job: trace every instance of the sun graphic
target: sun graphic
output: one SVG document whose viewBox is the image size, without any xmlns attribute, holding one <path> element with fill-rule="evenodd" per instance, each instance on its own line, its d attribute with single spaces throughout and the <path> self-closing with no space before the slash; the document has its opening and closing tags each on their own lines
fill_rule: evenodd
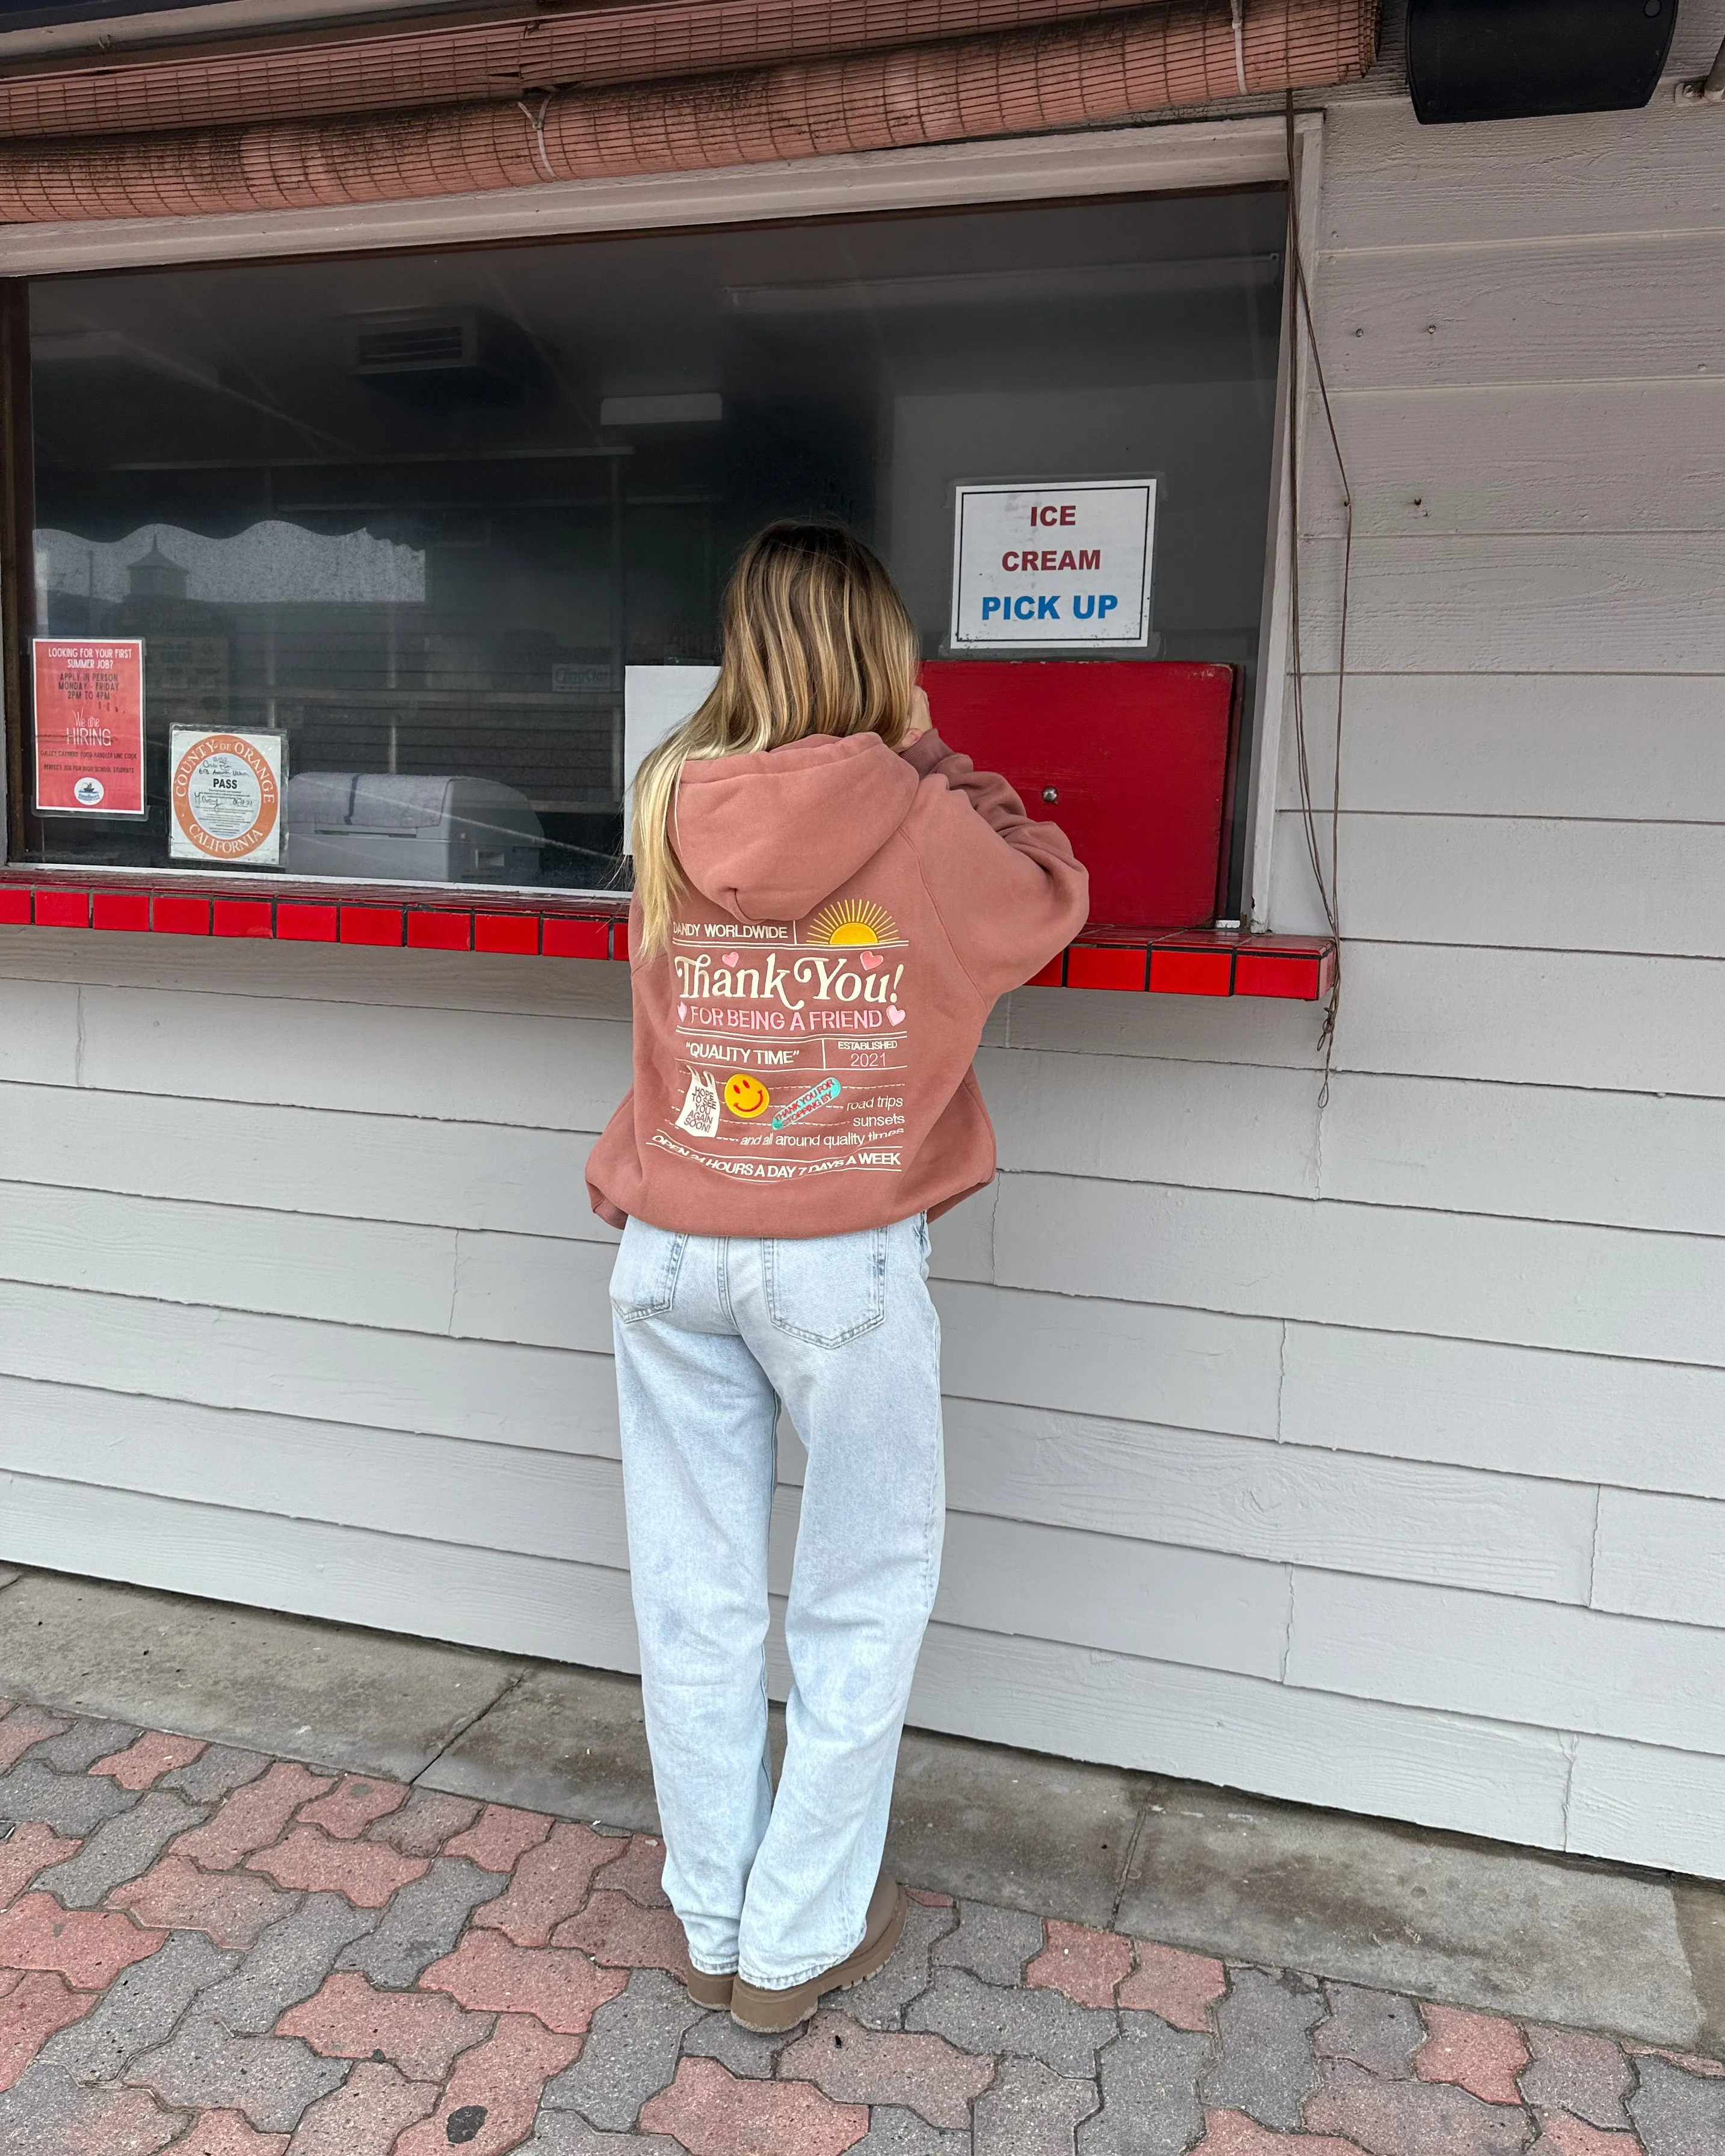
<svg viewBox="0 0 1725 2156">
<path fill-rule="evenodd" d="M 827 905 L 811 918 L 808 932 L 808 942 L 837 946 L 869 946 L 896 941 L 898 933 L 895 922 L 884 908 L 869 901 L 843 901 Z"/>
</svg>

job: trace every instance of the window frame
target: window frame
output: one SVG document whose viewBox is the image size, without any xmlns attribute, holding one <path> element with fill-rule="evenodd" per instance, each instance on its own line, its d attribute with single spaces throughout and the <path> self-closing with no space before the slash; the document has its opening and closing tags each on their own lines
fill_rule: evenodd
<svg viewBox="0 0 1725 2156">
<path fill-rule="evenodd" d="M 0 233 L 0 880 L 71 875 L 88 883 L 123 880 L 168 889 L 192 884 L 219 896 L 259 886 L 258 872 L 162 866 L 147 870 L 33 862 L 25 855 L 35 818 L 27 766 L 25 660 L 34 613 L 33 447 L 30 428 L 28 288 L 33 281 L 111 270 L 265 264 L 341 254 L 361 257 L 575 239 L 710 230 L 736 225 L 827 223 L 887 214 L 1288 184 L 1306 260 L 1311 262 L 1321 175 L 1322 115 L 1304 114 L 1295 121 L 1292 173 L 1282 116 L 1171 122 L 814 160 L 720 172 L 666 175 L 619 182 L 553 183 L 527 192 L 193 219 L 157 218 L 8 228 Z M 1291 529 L 1286 452 L 1291 411 L 1304 408 L 1307 361 L 1293 333 L 1294 279 L 1285 269 L 1258 670 L 1244 799 L 1241 919 L 1253 929 L 1267 927 L 1290 637 Z M 267 886 L 277 896 L 363 901 L 376 885 L 270 875 Z M 459 903 L 520 901 L 527 887 L 463 887 Z M 557 894 L 591 907 L 593 894 Z M 413 885 L 416 896 L 451 887 Z"/>
</svg>

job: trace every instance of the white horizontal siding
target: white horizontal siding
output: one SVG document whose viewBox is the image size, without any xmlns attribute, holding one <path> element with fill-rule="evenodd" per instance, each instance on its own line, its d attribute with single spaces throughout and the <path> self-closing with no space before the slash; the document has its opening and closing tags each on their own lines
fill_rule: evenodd
<svg viewBox="0 0 1725 2156">
<path fill-rule="evenodd" d="M 1348 813 L 1339 819 L 1337 855 L 1351 937 L 1361 940 L 1716 958 L 1725 957 L 1725 880 L 1717 871 L 1725 849 L 1725 830 L 1712 824 Z M 1276 846 L 1287 880 L 1276 892 L 1275 917 L 1286 921 L 1297 913 L 1308 877 L 1294 812 L 1283 811 Z"/>
<path fill-rule="evenodd" d="M 1679 108 L 1666 93 L 1642 111 L 1547 117 L 1457 127 L 1421 126 L 1400 97 L 1335 108 L 1328 122 L 1322 228 L 1326 246 L 1354 254 L 1430 246 L 1507 246 L 1519 242 L 1583 239 L 1725 225 L 1725 176 L 1720 167 L 1717 128 L 1702 114 Z M 1717 5 L 1711 33 L 1702 21 L 1708 8 L 1683 0 L 1678 36 L 1710 59 L 1725 31 Z"/>
<path fill-rule="evenodd" d="M 1599 1608 L 1725 1630 L 1725 1502 L 1612 1488 L 1601 1493 L 1594 1600 Z"/>
<path fill-rule="evenodd" d="M 1491 243 L 1332 249 L 1315 267 L 1322 296 L 1318 336 L 1332 390 L 1573 381 L 1687 379 L 1717 368 L 1725 342 L 1725 295 L 1717 278 L 1725 224 L 1708 228 L 1640 231 L 1528 244 Z"/>
<path fill-rule="evenodd" d="M 1671 1231 L 1713 1237 L 1725 1236 L 1725 1100 L 1338 1073 L 1323 1127 L 1322 1195 L 1365 1202 Z"/>
<path fill-rule="evenodd" d="M 0 1373 L 54 1383 L 70 1383 L 360 1426 L 491 1440 L 576 1452 L 614 1447 L 615 1404 L 608 1360 L 538 1348 L 429 1336 L 0 1281 Z"/>
<path fill-rule="evenodd" d="M 1725 1365 L 1725 1243 L 1712 1239 L 1111 1182 L 1014 1175 L 1003 1182 L 996 1227 L 997 1276 L 1003 1285 L 1161 1303 L 1181 1301 L 1209 1310 L 1626 1355 Z"/>
<path fill-rule="evenodd" d="M 1512 1839 L 1725 1876 L 1725 934 L 1713 842 L 1725 816 L 1725 193 L 1712 116 L 1676 109 L 1448 131 L 1417 127 L 1389 67 L 1331 111 L 1312 290 L 1357 512 L 1350 665 L 1340 770 L 1344 984 L 1327 1095 L 1317 1009 L 1297 1004 L 1025 990 L 994 1016 L 981 1065 L 1007 1175 L 935 1229 L 948 1414 L 948 1561 L 913 1708 L 927 1726 Z M 0 929 L 0 1555 L 616 1667 L 633 1663 L 605 1292 L 611 1235 L 586 1213 L 582 1161 L 628 1081 L 628 978 L 619 967 Z M 1313 417 L 1307 433 L 1304 655 L 1334 665 L 1339 501 Z M 1279 926 L 1314 919 L 1287 814 L 1277 835 Z M 1314 783 L 1329 799 L 1333 679 L 1308 696 Z M 775 1584 L 786 1586 L 800 1455 L 786 1442 Z M 1725 6 L 1685 7 L 1684 48 L 1717 44 Z"/>
<path fill-rule="evenodd" d="M 1725 373 L 1676 381 L 1527 383 L 1481 388 L 1384 388 L 1339 393 L 1334 400 L 1337 429 L 1345 445 L 1357 536 L 1377 539 L 1439 536 L 1717 532 L 1725 525 Z M 1314 439 L 1309 486 L 1302 482 L 1301 526 L 1309 535 L 1341 532 L 1343 502 L 1333 465 Z"/>
<path fill-rule="evenodd" d="M 1682 1748 L 1717 1751 L 1725 1748 L 1720 1702 L 1725 1699 L 1725 1629 L 1667 1624 L 1514 1597 L 1305 1570 L 1296 1573 L 1287 1681 L 1336 1692 L 1514 1722 L 1535 1718 L 1575 1731 Z"/>
<path fill-rule="evenodd" d="M 396 1114 L 585 1132 L 600 1127 L 630 1082 L 628 1027 L 568 1017 L 395 1006 L 383 1018 L 365 1004 L 95 985 L 80 988 L 81 1082 L 95 1088 L 362 1111 L 383 1108 Z"/>
<path fill-rule="evenodd" d="M 1568 1811 L 1568 1845 L 1578 1852 L 1635 1864 L 1713 1876 L 1717 1874 L 1719 1820 L 1725 1816 L 1725 1758 L 1662 1749 L 1642 1743 L 1584 1736 L 1576 1746 Z"/>
<path fill-rule="evenodd" d="M 1483 1342 L 1296 1323 L 1286 1327 L 1280 1429 L 1288 1440 L 1378 1455 L 1498 1469 L 1507 1466 L 1528 1474 L 1702 1496 L 1725 1496 L 1725 1368 L 1513 1347 Z"/>
<path fill-rule="evenodd" d="M 1725 738 L 1718 679 L 1706 675 L 1350 675 L 1345 696 L 1342 793 L 1343 812 L 1399 812 L 1441 816 L 1571 818 L 1725 824 Z M 1314 678 L 1307 691 L 1313 720 L 1307 737 L 1315 801 L 1327 808 L 1333 797 L 1334 678 Z M 1291 759 L 1283 772 L 1281 806 L 1298 806 L 1297 777 Z"/>
<path fill-rule="evenodd" d="M 912 1697 L 911 1716 L 927 1727 L 1082 1758 L 1108 1761 L 1314 1803 L 1548 1846 L 1564 1846 L 1563 1804 L 1569 1765 L 1567 1741 L 1545 1729 L 1416 1710 L 1118 1655 L 937 1627 L 926 1642 Z"/>
<path fill-rule="evenodd" d="M 1725 963 L 1630 955 L 1423 945 L 1390 946 L 1347 941 L 1344 920 L 1344 987 L 1338 1018 L 1337 1060 L 1344 1068 L 1378 1072 L 1480 1079 L 1513 1084 L 1725 1097 Z"/>
<path fill-rule="evenodd" d="M 1725 532 L 1656 532 L 1359 537 L 1353 547 L 1348 629 L 1348 665 L 1369 673 L 1717 675 L 1725 671 L 1725 623 L 1714 600 L 1725 575 Z M 1343 554 L 1340 541 L 1312 537 L 1302 543 L 1303 646 L 1308 667 L 1331 671 L 1337 658 Z"/>
<path fill-rule="evenodd" d="M 1352 1454 L 1332 1450 L 952 1399 L 946 1413 L 948 1503 L 958 1510 L 1055 1523 L 1104 1537 L 1131 1530 L 1163 1542 L 1286 1563 L 1579 1603 L 1588 1601 L 1599 1494 L 1586 1484 Z"/>
</svg>

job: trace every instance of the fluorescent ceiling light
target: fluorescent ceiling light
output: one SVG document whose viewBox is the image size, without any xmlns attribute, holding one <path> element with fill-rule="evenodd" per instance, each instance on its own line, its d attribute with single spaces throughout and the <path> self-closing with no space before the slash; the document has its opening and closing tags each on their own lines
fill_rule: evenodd
<svg viewBox="0 0 1725 2156">
<path fill-rule="evenodd" d="M 723 419 L 723 399 L 719 393 L 681 393 L 662 394 L 619 395 L 604 398 L 600 403 L 599 424 L 606 429 L 668 424 L 716 424 Z"/>
<path fill-rule="evenodd" d="M 780 285 L 727 287 L 725 300 L 733 312 L 759 315 L 788 315 L 902 310 L 947 305 L 1220 291 L 1269 285 L 1281 272 L 1279 253 L 1238 256 L 1179 258 L 1166 260 Z"/>
</svg>

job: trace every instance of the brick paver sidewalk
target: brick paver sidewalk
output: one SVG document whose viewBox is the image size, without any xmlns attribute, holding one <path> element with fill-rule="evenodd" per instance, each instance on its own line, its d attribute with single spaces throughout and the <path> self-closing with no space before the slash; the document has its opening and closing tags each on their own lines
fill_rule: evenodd
<svg viewBox="0 0 1725 2156">
<path fill-rule="evenodd" d="M 659 2156 L 1725 2156 L 1725 2066 L 1262 1968 L 1227 1964 L 1162 1945 L 934 1893 L 915 1893 L 905 1943 L 886 1969 L 787 2039 L 753 2038 L 687 2000 L 681 1933 L 660 1890 L 657 1841 L 147 1731 L 0 1704 L 0 2156 L 439 2156 L 439 2153 Z"/>
</svg>

